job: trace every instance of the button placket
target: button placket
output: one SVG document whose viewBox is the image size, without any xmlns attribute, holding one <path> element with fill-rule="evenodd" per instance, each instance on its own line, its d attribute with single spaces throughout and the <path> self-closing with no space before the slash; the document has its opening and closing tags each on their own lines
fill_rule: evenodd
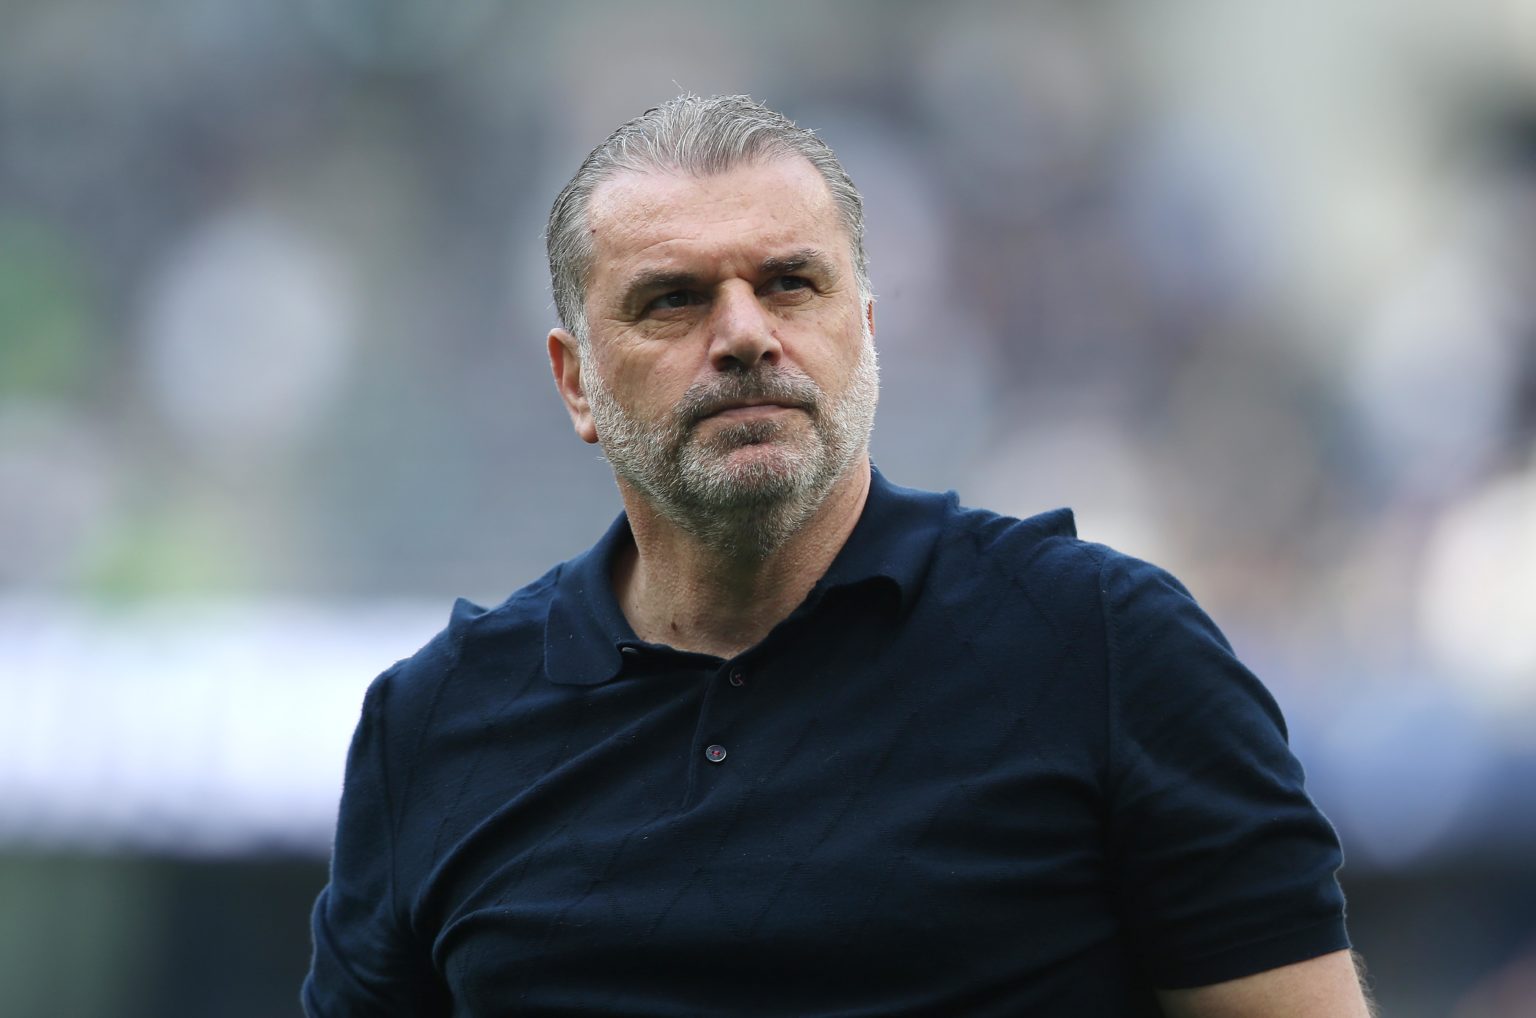
<svg viewBox="0 0 1536 1018">
<path fill-rule="evenodd" d="M 739 663 L 722 662 L 717 665 L 710 682 L 706 689 L 697 731 L 708 734 L 692 750 L 704 758 L 692 767 L 691 782 L 701 779 L 708 767 L 700 767 L 705 764 L 722 765 L 730 752 L 723 740 L 736 731 L 735 725 L 743 723 L 749 710 L 749 698 L 744 695 L 750 687 L 747 668 Z"/>
</svg>

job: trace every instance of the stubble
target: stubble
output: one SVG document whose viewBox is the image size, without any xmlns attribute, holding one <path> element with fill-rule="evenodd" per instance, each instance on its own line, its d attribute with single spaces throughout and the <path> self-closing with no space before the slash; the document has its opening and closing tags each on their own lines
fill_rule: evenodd
<svg viewBox="0 0 1536 1018">
<path fill-rule="evenodd" d="M 878 395 L 878 364 L 871 336 L 866 325 L 858 361 L 843 393 L 832 398 L 806 375 L 786 368 L 762 367 L 726 373 L 690 387 L 666 419 L 650 427 L 635 417 L 613 397 L 584 349 L 581 361 L 586 393 L 602 448 L 615 473 L 640 493 L 665 519 L 706 545 L 732 557 L 770 555 L 813 517 L 850 465 L 868 447 Z M 705 430 L 698 425 L 723 406 L 744 400 L 765 400 L 797 408 L 809 418 L 809 429 L 776 417 L 717 423 Z"/>
</svg>

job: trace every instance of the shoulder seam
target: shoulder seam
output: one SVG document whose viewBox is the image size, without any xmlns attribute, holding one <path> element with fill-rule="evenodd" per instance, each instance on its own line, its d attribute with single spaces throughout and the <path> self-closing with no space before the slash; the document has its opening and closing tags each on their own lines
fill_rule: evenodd
<svg viewBox="0 0 1536 1018">
<path fill-rule="evenodd" d="M 406 662 L 402 659 L 380 674 L 371 686 L 365 701 L 365 711 L 375 714 L 372 724 L 375 730 L 376 745 L 374 751 L 378 757 L 378 766 L 388 824 L 389 836 L 386 848 L 388 853 L 388 902 L 396 923 L 404 929 L 410 929 L 409 924 L 403 921 L 406 917 L 399 906 L 396 844 L 399 834 L 400 815 L 395 799 L 386 749 L 387 737 L 385 711 L 381 702 L 385 697 L 383 684 L 397 676 Z"/>
<path fill-rule="evenodd" d="M 415 771 L 429 730 L 447 686 L 461 664 L 464 635 L 462 626 L 456 633 L 451 620 L 446 633 L 448 640 L 448 653 L 441 669 L 435 680 L 426 710 L 418 720 L 416 735 L 409 756 L 404 762 L 409 771 Z M 413 936 L 418 936 L 413 909 L 402 910 L 397 891 L 396 880 L 395 844 L 399 839 L 399 826 L 402 821 L 400 811 L 392 809 L 390 849 L 391 853 L 390 868 L 391 904 L 398 920 L 402 917 Z M 409 784 L 408 778 L 401 791 L 405 791 Z"/>
<path fill-rule="evenodd" d="M 1112 556 L 1101 551 L 1095 552 L 1083 541 L 1084 550 L 1097 555 L 1099 562 L 1097 593 L 1104 635 L 1104 655 L 1103 670 L 1105 715 L 1104 720 L 1104 764 L 1103 785 L 1107 794 L 1116 774 L 1116 761 L 1118 704 L 1117 700 L 1118 684 L 1115 680 L 1118 659 L 1117 634 L 1112 610 L 1109 572 Z"/>
</svg>

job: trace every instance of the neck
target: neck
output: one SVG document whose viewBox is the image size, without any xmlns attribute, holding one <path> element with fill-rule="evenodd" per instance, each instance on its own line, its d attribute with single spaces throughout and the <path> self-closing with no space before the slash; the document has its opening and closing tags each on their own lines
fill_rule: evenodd
<svg viewBox="0 0 1536 1018">
<path fill-rule="evenodd" d="M 614 568 L 613 583 L 620 606 L 641 640 L 730 658 L 756 644 L 799 605 L 839 552 L 861 515 L 871 482 L 868 455 L 858 457 L 838 480 L 811 518 L 773 550 L 725 548 L 706 542 L 674 525 L 654 510 L 643 496 L 621 480 L 620 488 L 635 541 L 634 548 L 621 554 Z"/>
</svg>

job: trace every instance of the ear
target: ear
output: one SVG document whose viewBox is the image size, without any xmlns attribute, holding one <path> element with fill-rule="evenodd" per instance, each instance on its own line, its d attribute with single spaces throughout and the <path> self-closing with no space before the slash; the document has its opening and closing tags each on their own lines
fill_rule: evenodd
<svg viewBox="0 0 1536 1018">
<path fill-rule="evenodd" d="M 565 328 L 555 328 L 549 333 L 547 342 L 550 361 L 556 387 L 569 414 L 578 437 L 590 444 L 597 444 L 598 438 L 582 380 L 582 367 L 577 338 Z"/>
<path fill-rule="evenodd" d="M 875 301 L 872 299 L 866 301 L 865 312 L 869 333 L 872 339 L 875 335 Z"/>
</svg>

